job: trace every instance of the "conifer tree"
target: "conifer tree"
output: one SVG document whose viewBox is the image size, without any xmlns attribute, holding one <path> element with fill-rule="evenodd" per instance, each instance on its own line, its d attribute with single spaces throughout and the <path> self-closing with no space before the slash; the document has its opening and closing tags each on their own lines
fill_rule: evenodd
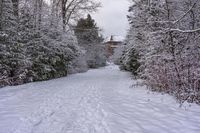
<svg viewBox="0 0 200 133">
<path fill-rule="evenodd" d="M 10 77 L 17 82 L 22 82 L 23 79 L 22 79 L 24 72 L 25 61 L 24 63 L 25 56 L 24 53 L 23 44 L 19 43 L 19 34 L 17 33 L 18 29 L 18 25 L 17 20 L 14 14 L 12 1 L 10 0 L 3 0 L 2 3 L 1 23 L 1 29 L 0 42 L 1 46 L 0 51 L 0 71 L 2 75 L 1 76 L 2 78 L 6 78 Z"/>
<path fill-rule="evenodd" d="M 75 34 L 77 37 L 79 44 L 85 43 L 87 44 L 96 43 L 100 43 L 102 41 L 102 37 L 99 34 L 99 28 L 97 27 L 95 22 L 90 15 L 89 13 L 87 16 L 87 18 L 81 18 L 78 22 L 75 28 Z"/>
<path fill-rule="evenodd" d="M 86 57 L 87 63 L 89 68 L 95 68 L 100 66 L 104 66 L 106 63 L 105 48 L 106 47 L 102 45 L 103 38 L 100 34 L 100 31 L 95 22 L 89 14 L 88 13 L 87 18 L 81 18 L 78 22 L 74 30 L 75 30 L 75 34 L 77 38 L 79 45 L 85 49 L 86 51 Z"/>
</svg>

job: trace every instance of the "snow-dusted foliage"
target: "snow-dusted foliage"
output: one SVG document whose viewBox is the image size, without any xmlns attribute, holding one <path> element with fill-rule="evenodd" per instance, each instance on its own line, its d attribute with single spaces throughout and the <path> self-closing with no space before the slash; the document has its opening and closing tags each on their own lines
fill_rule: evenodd
<svg viewBox="0 0 200 133">
<path fill-rule="evenodd" d="M 84 54 L 79 46 L 76 38 L 72 30 L 67 26 L 65 26 L 65 30 L 63 30 L 63 25 L 62 20 L 59 15 L 57 15 L 58 10 L 54 10 L 54 5 L 48 5 L 42 0 L 32 0 L 34 1 L 26 0 L 22 0 L 18 1 L 18 10 L 13 9 L 15 3 L 10 0 L 3 0 L 1 4 L 2 9 L 0 13 L 0 68 L 0 86 L 11 85 L 15 85 L 33 81 L 44 80 L 61 77 L 66 75 L 72 71 L 75 72 L 79 72 L 75 66 L 75 61 L 79 61 Z M 79 68 L 85 67 L 83 63 L 79 62 Z M 75 70 L 71 69 L 75 68 Z"/>
<path fill-rule="evenodd" d="M 135 76 L 137 76 L 139 72 L 138 70 L 140 66 L 140 64 L 138 60 L 139 60 L 139 56 L 137 51 L 133 48 L 129 48 L 127 45 L 126 48 L 123 52 L 122 51 L 121 58 L 119 58 L 120 69 L 129 71 Z"/>
<path fill-rule="evenodd" d="M 200 103 L 200 59 L 199 34 L 199 30 L 200 24 L 198 20 L 200 19 L 200 2 L 197 0 L 185 0 L 181 1 L 177 0 L 159 0 L 153 1 L 141 0 L 137 0 L 130 8 L 130 12 L 129 19 L 131 27 L 128 33 L 127 38 L 128 43 L 126 52 L 124 52 L 122 66 L 129 67 L 127 63 L 138 61 L 141 66 L 136 70 L 139 72 L 139 76 L 144 79 L 144 83 L 152 89 L 152 90 L 165 92 L 171 94 L 175 96 L 182 102 L 187 101 Z M 129 60 L 137 54 L 136 60 L 131 61 Z"/>
<path fill-rule="evenodd" d="M 24 44 L 18 43 L 19 39 L 17 18 L 14 14 L 13 8 L 13 4 L 11 0 L 3 0 L 1 4 L 2 10 L 1 8 L 0 25 L 0 86 L 6 84 L 2 80 L 6 79 L 6 82 L 9 82 L 10 78 L 9 80 L 10 77 L 15 77 L 15 75 L 18 75 L 19 78 L 14 78 L 11 80 L 14 80 L 18 82 L 22 82 L 20 80 L 23 75 L 24 75 L 25 71 L 24 67 L 26 66 L 24 49 L 23 48 Z"/>
<path fill-rule="evenodd" d="M 107 61 L 106 55 L 106 51 L 105 46 L 101 43 L 100 43 L 96 42 L 98 43 L 93 43 L 88 46 L 89 47 L 85 47 L 86 49 L 86 60 L 89 68 L 95 68 L 102 67 L 106 65 L 106 59 Z"/>
<path fill-rule="evenodd" d="M 88 66 L 86 60 L 86 52 L 84 48 L 81 48 L 78 55 L 71 63 L 69 67 L 69 74 L 71 74 L 85 72 L 88 70 Z"/>
<path fill-rule="evenodd" d="M 110 61 L 113 62 L 115 63 L 113 64 L 120 65 L 122 61 L 121 59 L 123 55 L 124 51 L 125 49 L 126 51 L 126 46 L 124 45 L 122 45 L 120 46 L 115 49 L 114 48 L 114 52 L 112 56 L 110 57 L 109 58 Z"/>
<path fill-rule="evenodd" d="M 86 61 L 89 68 L 94 68 L 101 67 L 106 65 L 106 50 L 105 45 L 101 42 L 103 42 L 103 38 L 102 37 L 99 33 L 99 29 L 96 25 L 95 21 L 93 20 L 89 14 L 88 14 L 87 18 L 81 18 L 78 22 L 75 28 L 74 27 L 75 34 L 77 37 L 79 45 L 85 49 L 86 57 Z"/>
</svg>

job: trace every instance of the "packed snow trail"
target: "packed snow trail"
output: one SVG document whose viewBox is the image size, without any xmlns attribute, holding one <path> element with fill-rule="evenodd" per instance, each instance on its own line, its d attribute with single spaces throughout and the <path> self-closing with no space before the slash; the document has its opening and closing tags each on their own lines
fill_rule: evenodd
<svg viewBox="0 0 200 133">
<path fill-rule="evenodd" d="M 155 94 L 149 92 L 143 87 L 131 87 L 134 82 L 130 77 L 130 74 L 125 72 L 121 72 L 116 65 L 111 65 L 104 68 L 89 71 L 86 73 L 72 75 L 68 77 L 44 82 L 31 83 L 29 84 L 13 87 L 6 87 L 0 90 L 0 133 L 200 133 L 200 107 L 194 104 L 192 107 L 184 108 L 185 107 L 180 108 L 173 98 L 167 95 Z"/>
</svg>

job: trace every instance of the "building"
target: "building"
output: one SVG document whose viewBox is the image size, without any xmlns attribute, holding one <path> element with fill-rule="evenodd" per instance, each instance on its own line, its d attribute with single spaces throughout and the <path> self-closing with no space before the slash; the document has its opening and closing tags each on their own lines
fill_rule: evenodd
<svg viewBox="0 0 200 133">
<path fill-rule="evenodd" d="M 109 56 L 113 55 L 115 49 L 123 44 L 123 40 L 124 40 L 122 37 L 118 36 L 113 36 L 113 35 L 110 37 L 109 38 L 105 43 L 106 48 L 107 52 L 108 57 Z"/>
</svg>

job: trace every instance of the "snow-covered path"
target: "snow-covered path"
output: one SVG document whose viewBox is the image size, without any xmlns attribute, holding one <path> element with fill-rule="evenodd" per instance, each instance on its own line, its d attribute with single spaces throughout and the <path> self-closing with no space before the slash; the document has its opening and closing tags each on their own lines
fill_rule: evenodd
<svg viewBox="0 0 200 133">
<path fill-rule="evenodd" d="M 7 87 L 0 90 L 0 133 L 200 133 L 200 107 L 193 105 L 189 108 L 180 108 L 173 98 L 167 95 L 154 94 L 150 93 L 142 87 L 132 88 L 133 80 L 131 80 L 129 73 L 119 71 L 118 67 L 114 65 L 111 65 L 104 68 L 93 70 L 86 73 L 72 75 L 68 77 L 44 82 L 32 83 L 20 86 L 12 87 Z"/>
</svg>

